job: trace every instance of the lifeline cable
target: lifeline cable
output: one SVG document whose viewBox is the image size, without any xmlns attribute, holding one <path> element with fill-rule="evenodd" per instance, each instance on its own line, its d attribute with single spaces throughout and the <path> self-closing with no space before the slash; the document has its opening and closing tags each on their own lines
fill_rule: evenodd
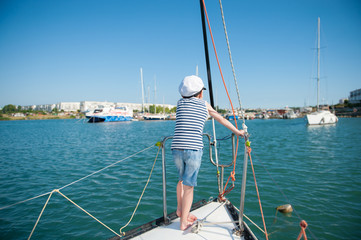
<svg viewBox="0 0 361 240">
<path fill-rule="evenodd" d="M 123 229 L 129 225 L 129 224 L 132 220 L 137 210 L 141 200 L 148 185 L 150 181 L 150 179 L 152 175 L 159 152 L 161 148 L 160 145 L 157 153 L 151 170 L 147 181 L 145 186 L 135 208 L 130 219 L 127 223 L 127 224 L 120 228 L 120 234 L 124 236 L 126 234 L 121 230 Z"/>
<path fill-rule="evenodd" d="M 118 236 L 121 237 L 121 236 L 105 224 L 91 214 L 87 211 L 74 202 L 62 193 L 58 190 L 60 189 L 54 189 L 51 193 L 46 202 L 31 232 L 28 238 L 28 240 L 30 240 L 34 232 L 41 217 L 52 195 L 55 192 L 59 193 L 62 196 L 77 207 L 95 220 L 99 223 Z"/>
<path fill-rule="evenodd" d="M 138 152 L 124 158 L 105 167 L 90 174 L 77 180 L 70 183 L 58 189 L 61 190 L 69 186 L 85 179 L 108 168 L 113 166 L 130 158 L 153 147 L 154 147 L 154 144 L 151 145 L 151 146 L 139 151 Z M 41 194 L 31 198 L 8 205 L 0 208 L 0 210 L 2 210 L 10 207 L 15 206 L 19 204 L 27 202 L 31 200 L 37 199 L 37 198 L 51 194 L 53 192 L 46 192 L 48 193 Z"/>
<path fill-rule="evenodd" d="M 44 211 L 48 204 L 53 193 L 56 192 L 58 193 L 70 202 L 80 209 L 99 223 L 118 236 L 121 237 L 121 235 L 117 233 L 90 213 L 81 207 L 69 198 L 62 193 L 61 194 L 60 189 L 53 189 L 55 190 L 51 191 L 49 196 L 41 211 L 33 228 L 28 238 L 28 240 L 30 240 L 37 226 Z M 108 166 L 90 174 L 86 176 L 63 187 L 64 188 L 71 185 L 72 184 L 84 179 L 110 167 L 116 164 L 142 152 L 150 148 L 150 147 L 147 148 L 142 150 L 135 154 L 129 156 Z M 131 218 L 127 224 L 123 227 L 120 229 L 120 233 L 123 234 L 121 230 L 129 224 L 133 217 L 139 205 L 140 201 L 149 182 L 159 153 L 159 148 L 150 174 L 147 182 L 145 188 L 144 188 L 140 198 Z M 150 146 L 153 147 L 154 145 Z M 36 198 L 31 198 L 33 199 L 37 198 L 35 197 Z M 158 142 L 156 145 L 157 146 Z M 15 204 L 11 205 L 12 206 Z"/>
</svg>

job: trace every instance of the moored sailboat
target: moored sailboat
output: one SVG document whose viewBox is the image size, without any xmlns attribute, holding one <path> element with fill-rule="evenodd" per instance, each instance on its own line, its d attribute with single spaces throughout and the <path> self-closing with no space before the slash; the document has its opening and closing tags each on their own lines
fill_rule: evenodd
<svg viewBox="0 0 361 240">
<path fill-rule="evenodd" d="M 335 124 L 338 120 L 338 119 L 334 113 L 332 113 L 328 110 L 320 110 L 319 103 L 319 95 L 320 75 L 320 18 L 318 18 L 318 28 L 317 49 L 317 111 L 307 115 L 306 117 L 308 125 L 318 125 Z"/>
</svg>

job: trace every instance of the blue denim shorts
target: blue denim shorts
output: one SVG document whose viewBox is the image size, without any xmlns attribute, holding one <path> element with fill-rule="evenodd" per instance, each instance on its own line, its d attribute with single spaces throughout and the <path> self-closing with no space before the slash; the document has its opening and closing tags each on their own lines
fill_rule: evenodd
<svg viewBox="0 0 361 240">
<path fill-rule="evenodd" d="M 178 171 L 180 181 L 183 181 L 183 184 L 189 186 L 193 186 L 191 187 L 197 186 L 197 177 L 201 164 L 202 157 L 203 151 L 202 149 L 198 150 L 185 150 L 173 149 L 172 152 L 175 165 Z"/>
</svg>

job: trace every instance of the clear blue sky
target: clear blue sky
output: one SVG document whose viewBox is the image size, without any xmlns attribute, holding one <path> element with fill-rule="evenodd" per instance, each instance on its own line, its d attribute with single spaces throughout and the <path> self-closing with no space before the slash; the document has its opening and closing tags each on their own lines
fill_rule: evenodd
<svg viewBox="0 0 361 240">
<path fill-rule="evenodd" d="M 0 107 L 9 104 L 21 105 L 44 104 L 71 101 L 90 101 L 141 102 L 140 68 L 143 68 L 146 94 L 151 89 L 151 102 L 175 104 L 179 98 L 178 85 L 184 76 L 194 74 L 198 64 L 199 76 L 207 82 L 199 4 L 199 0 L 104 0 L 0 0 Z M 242 103 L 244 108 L 299 106 L 316 104 L 316 48 L 317 18 L 321 19 L 321 102 L 332 104 L 349 95 L 350 91 L 361 88 L 361 0 L 287 0 L 283 1 L 237 0 L 223 0 L 223 7 Z M 218 1 L 205 0 L 223 72 L 235 106 L 238 106 L 221 19 Z M 212 76 L 216 103 L 222 107 L 229 107 L 211 46 L 210 47 Z M 157 96 L 154 101 L 154 83 L 156 79 Z"/>
</svg>

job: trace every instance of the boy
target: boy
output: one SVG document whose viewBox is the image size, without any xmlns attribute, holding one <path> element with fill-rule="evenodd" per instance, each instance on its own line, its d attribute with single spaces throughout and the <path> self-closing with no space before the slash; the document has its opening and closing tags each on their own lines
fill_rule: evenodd
<svg viewBox="0 0 361 240">
<path fill-rule="evenodd" d="M 191 226 L 197 218 L 192 214 L 190 214 L 190 210 L 193 200 L 193 192 L 194 188 L 197 184 L 197 177 L 201 162 L 203 150 L 203 141 L 202 137 L 204 124 L 208 117 L 208 114 L 235 134 L 243 137 L 244 131 L 236 128 L 227 120 L 215 111 L 207 102 L 203 100 L 203 90 L 205 90 L 202 79 L 197 76 L 192 75 L 184 78 L 179 87 L 179 91 L 182 97 L 177 103 L 176 120 L 176 124 L 171 148 L 174 162 L 177 168 L 179 176 L 179 181 L 177 185 L 177 214 L 180 218 L 180 229 L 184 230 Z"/>
</svg>

